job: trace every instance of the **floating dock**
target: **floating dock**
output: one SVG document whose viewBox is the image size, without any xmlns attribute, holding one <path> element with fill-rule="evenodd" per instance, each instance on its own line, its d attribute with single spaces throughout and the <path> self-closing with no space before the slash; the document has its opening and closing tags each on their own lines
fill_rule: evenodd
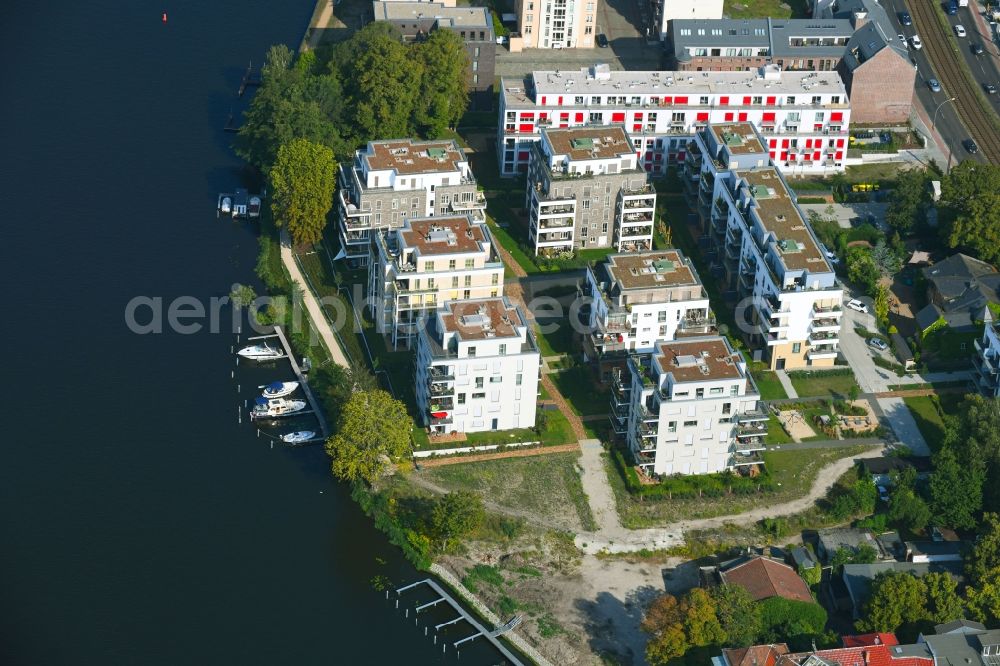
<svg viewBox="0 0 1000 666">
<path fill-rule="evenodd" d="M 298 446 L 325 441 L 329 435 L 328 426 L 324 415 L 308 383 L 307 379 L 299 365 L 292 349 L 281 327 L 275 325 L 275 334 L 279 339 L 291 365 L 293 371 L 319 424 L 321 437 L 298 444 Z"/>
<path fill-rule="evenodd" d="M 471 626 L 476 632 L 450 644 L 454 650 L 463 644 L 481 637 L 487 641 L 514 666 L 526 666 L 505 645 L 498 640 L 499 636 L 519 625 L 521 618 L 516 616 L 506 623 L 492 631 L 488 630 L 457 602 L 452 596 L 433 579 L 427 578 L 402 587 L 395 590 L 398 609 L 398 597 L 405 592 L 423 585 L 430 587 L 439 597 L 432 601 L 415 607 L 414 612 L 416 616 L 423 610 L 434 607 L 438 604 L 443 602 L 448 604 L 458 615 L 452 619 L 432 626 L 435 632 L 434 641 L 436 646 L 437 640 L 436 633 L 442 628 L 464 622 Z M 442 642 L 442 652 L 447 651 L 447 643 Z M 406 609 L 406 616 L 409 617 L 409 609 Z M 386 595 L 388 599 L 389 592 L 387 590 Z"/>
</svg>

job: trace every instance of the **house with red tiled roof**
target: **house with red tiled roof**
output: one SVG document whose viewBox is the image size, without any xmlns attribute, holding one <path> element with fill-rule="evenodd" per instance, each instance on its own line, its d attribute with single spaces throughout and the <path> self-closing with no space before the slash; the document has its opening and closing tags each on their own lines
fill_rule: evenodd
<svg viewBox="0 0 1000 666">
<path fill-rule="evenodd" d="M 719 574 L 723 583 L 740 586 L 747 590 L 754 601 L 761 601 L 774 597 L 780 597 L 790 600 L 812 603 L 813 599 L 808 586 L 793 568 L 779 561 L 766 557 L 756 557 L 721 570 Z"/>
<path fill-rule="evenodd" d="M 841 636 L 842 646 L 847 648 L 880 645 L 895 646 L 899 644 L 895 634 L 886 632 L 880 633 L 872 633 L 848 636 Z"/>
<path fill-rule="evenodd" d="M 744 648 L 724 649 L 721 658 L 721 666 L 776 666 L 780 656 L 789 653 L 787 645 L 783 643 L 751 646 Z"/>
</svg>

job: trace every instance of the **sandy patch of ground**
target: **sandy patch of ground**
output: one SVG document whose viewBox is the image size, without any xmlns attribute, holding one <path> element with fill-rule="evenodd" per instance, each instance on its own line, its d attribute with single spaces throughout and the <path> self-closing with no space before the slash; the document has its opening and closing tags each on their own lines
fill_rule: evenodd
<svg viewBox="0 0 1000 666">
<path fill-rule="evenodd" d="M 878 425 L 878 420 L 868 400 L 864 399 L 859 399 L 854 401 L 850 402 L 853 406 L 863 408 L 866 413 L 864 416 L 851 416 L 841 415 L 837 417 L 837 424 L 842 431 L 865 432 L 875 429 Z"/>
<path fill-rule="evenodd" d="M 778 419 L 794 442 L 799 442 L 806 438 L 814 436 L 816 434 L 812 428 L 805 420 L 802 414 L 797 410 L 786 410 L 779 412 Z"/>
</svg>

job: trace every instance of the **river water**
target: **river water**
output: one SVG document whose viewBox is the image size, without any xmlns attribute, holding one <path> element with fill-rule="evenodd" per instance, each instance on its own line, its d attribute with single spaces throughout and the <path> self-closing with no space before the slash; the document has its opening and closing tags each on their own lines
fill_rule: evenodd
<svg viewBox="0 0 1000 666">
<path fill-rule="evenodd" d="M 241 168 L 222 129 L 247 60 L 259 63 L 270 43 L 297 44 L 312 11 L 311 0 L 166 0 L 160 4 L 105 0 L 53 3 L 7 0 L 0 7 L 0 207 L 6 295 L 2 308 L 6 413 L 0 471 L 0 664 L 323 664 L 456 663 L 372 588 L 371 578 L 384 575 L 397 585 L 419 577 L 330 478 L 322 449 L 273 449 L 245 422 L 238 424 L 231 333 L 135 335 L 125 327 L 124 306 L 135 296 L 208 298 L 226 294 L 234 281 L 252 282 L 256 245 L 252 229 L 215 219 L 215 195 L 237 184 Z M 495 663 L 488 649 L 463 649 L 460 663 Z"/>
</svg>

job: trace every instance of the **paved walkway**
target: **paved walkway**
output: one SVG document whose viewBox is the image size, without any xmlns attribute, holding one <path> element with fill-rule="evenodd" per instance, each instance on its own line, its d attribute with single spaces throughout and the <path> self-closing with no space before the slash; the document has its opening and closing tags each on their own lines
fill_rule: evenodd
<svg viewBox="0 0 1000 666">
<path fill-rule="evenodd" d="M 787 373 L 783 370 L 776 370 L 775 373 L 783 387 L 789 399 L 795 399 L 799 397 Z"/>
<path fill-rule="evenodd" d="M 289 237 L 286 231 L 282 229 L 280 240 L 280 253 L 282 261 L 289 273 L 292 281 L 301 291 L 304 304 L 311 320 L 330 353 L 332 359 L 336 364 L 346 367 L 350 365 L 339 344 L 332 328 L 323 313 L 320 305 L 301 272 L 294 256 Z"/>
<path fill-rule="evenodd" d="M 333 15 L 334 5 L 334 0 L 327 0 L 323 10 L 317 18 L 315 24 L 309 26 L 307 33 L 307 38 L 304 45 L 304 50 L 312 50 L 316 48 L 323 35 L 323 30 L 328 26 Z"/>
<path fill-rule="evenodd" d="M 660 528 L 636 530 L 618 528 L 611 520 L 602 524 L 598 518 L 599 531 L 592 533 L 580 533 L 575 538 L 576 546 L 590 555 L 603 551 L 617 553 L 664 549 L 683 544 L 685 531 L 712 529 L 721 527 L 727 523 L 738 522 L 744 524 L 802 512 L 812 507 L 814 503 L 826 495 L 840 477 L 854 465 L 856 460 L 881 456 L 885 452 L 883 446 L 876 446 L 858 455 L 840 459 L 821 469 L 807 494 L 800 498 L 780 504 L 765 506 L 735 515 L 677 522 Z M 581 460 L 585 480 L 589 475 L 598 481 L 602 479 L 607 488 L 606 493 L 612 493 L 600 456 L 596 457 L 596 470 L 594 457 L 584 455 Z M 595 497 L 600 497 L 605 491 L 587 489 L 595 519 L 598 515 Z"/>
<path fill-rule="evenodd" d="M 877 415 L 884 418 L 888 423 L 897 442 L 908 447 L 915 456 L 930 456 L 930 448 L 924 438 L 911 412 L 901 397 L 887 397 L 874 399 L 874 407 Z"/>
</svg>

